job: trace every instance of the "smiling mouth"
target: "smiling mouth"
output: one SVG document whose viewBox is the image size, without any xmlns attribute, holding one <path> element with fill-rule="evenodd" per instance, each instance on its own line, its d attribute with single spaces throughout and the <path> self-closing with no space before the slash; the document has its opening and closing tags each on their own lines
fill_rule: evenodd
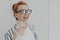
<svg viewBox="0 0 60 40">
<path fill-rule="evenodd" d="M 28 17 L 23 17 L 24 19 L 28 19 Z"/>
</svg>

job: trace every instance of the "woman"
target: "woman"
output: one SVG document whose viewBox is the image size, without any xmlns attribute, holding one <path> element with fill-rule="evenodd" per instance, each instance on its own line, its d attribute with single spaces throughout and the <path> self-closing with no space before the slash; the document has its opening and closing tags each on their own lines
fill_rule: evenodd
<svg viewBox="0 0 60 40">
<path fill-rule="evenodd" d="M 28 19 L 32 12 L 31 8 L 30 10 L 28 4 L 23 1 L 20 1 L 18 2 L 14 4 L 13 4 L 12 8 L 14 17 L 16 18 L 17 22 L 15 25 L 15 26 L 8 30 L 8 31 L 5 35 L 5 40 L 37 40 L 37 37 L 35 32 L 33 26 L 32 26 L 27 23 L 28 21 Z"/>
</svg>

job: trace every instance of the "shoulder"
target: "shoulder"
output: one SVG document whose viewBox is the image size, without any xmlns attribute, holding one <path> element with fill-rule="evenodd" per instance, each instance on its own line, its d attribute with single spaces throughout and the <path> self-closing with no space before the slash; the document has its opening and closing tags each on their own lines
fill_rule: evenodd
<svg viewBox="0 0 60 40">
<path fill-rule="evenodd" d="M 5 34 L 7 33 L 12 34 L 13 34 L 13 30 L 14 31 L 16 27 L 16 23 L 13 27 L 9 28 Z"/>
<path fill-rule="evenodd" d="M 28 24 L 29 27 L 34 33 L 35 29 L 35 25 L 33 24 Z"/>
<path fill-rule="evenodd" d="M 15 29 L 17 24 L 15 24 L 15 25 L 7 30 L 7 32 L 5 32 L 4 36 L 5 40 L 12 40 L 14 32 Z"/>
<path fill-rule="evenodd" d="M 5 35 L 12 36 L 13 32 L 13 28 L 9 28 L 11 29 L 8 29 L 6 33 L 5 34 Z"/>
<path fill-rule="evenodd" d="M 11 40 L 13 36 L 13 32 L 12 28 L 10 29 L 4 34 L 5 38 L 5 40 Z"/>
<path fill-rule="evenodd" d="M 8 32 L 5 32 L 4 36 L 5 40 L 10 40 L 11 39 L 12 40 L 13 37 L 13 33 L 15 28 L 13 27 L 11 27 L 11 28 L 6 31 Z"/>
</svg>

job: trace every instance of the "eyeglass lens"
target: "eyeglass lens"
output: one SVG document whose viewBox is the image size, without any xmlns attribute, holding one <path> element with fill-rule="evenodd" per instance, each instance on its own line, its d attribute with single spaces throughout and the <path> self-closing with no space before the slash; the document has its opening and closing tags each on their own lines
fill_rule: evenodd
<svg viewBox="0 0 60 40">
<path fill-rule="evenodd" d="M 19 10 L 18 13 L 21 12 L 23 14 L 27 14 L 25 13 L 31 14 L 32 12 L 32 10 L 30 9 L 27 10 L 23 9 L 21 10 Z"/>
</svg>

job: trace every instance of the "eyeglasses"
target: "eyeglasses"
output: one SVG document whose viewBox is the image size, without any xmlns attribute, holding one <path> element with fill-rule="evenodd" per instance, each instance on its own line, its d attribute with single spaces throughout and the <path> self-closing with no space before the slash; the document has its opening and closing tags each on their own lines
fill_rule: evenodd
<svg viewBox="0 0 60 40">
<path fill-rule="evenodd" d="M 26 9 L 22 9 L 18 11 L 15 13 L 20 13 L 21 12 L 23 14 L 27 14 L 25 13 L 31 14 L 32 12 L 32 10 L 30 9 L 24 10 Z"/>
</svg>

